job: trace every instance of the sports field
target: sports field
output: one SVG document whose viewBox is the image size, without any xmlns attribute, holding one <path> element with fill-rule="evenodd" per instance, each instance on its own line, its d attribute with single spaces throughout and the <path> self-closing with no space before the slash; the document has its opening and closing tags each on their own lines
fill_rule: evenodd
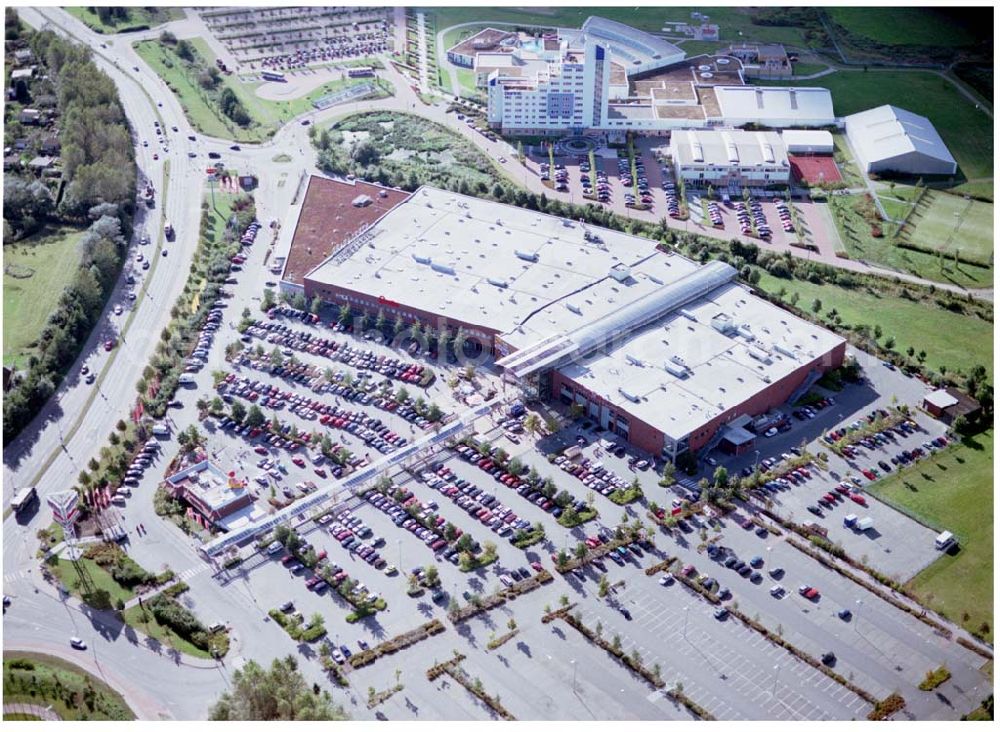
<svg viewBox="0 0 1000 732">
<path fill-rule="evenodd" d="M 958 47 L 975 43 L 976 38 L 966 25 L 956 20 L 953 15 L 930 8 L 882 7 L 856 6 L 852 7 L 831 7 L 826 10 L 832 20 L 852 34 L 886 45 Z"/>
<path fill-rule="evenodd" d="M 901 507 L 935 529 L 952 531 L 959 539 L 960 549 L 956 554 L 943 556 L 912 579 L 909 585 L 927 605 L 971 631 L 979 631 L 984 622 L 988 624 L 987 640 L 993 640 L 993 431 L 989 430 L 946 449 L 870 486 L 868 490 L 883 500 Z"/>
<path fill-rule="evenodd" d="M 847 288 L 832 284 L 817 284 L 805 281 L 780 279 L 763 272 L 757 287 L 776 295 L 783 287 L 786 292 L 784 300 L 790 303 L 793 293 L 799 293 L 798 307 L 808 312 L 815 299 L 820 299 L 822 315 L 835 308 L 845 324 L 879 325 L 883 333 L 882 343 L 890 336 L 895 339 L 894 350 L 904 354 L 910 345 L 917 351 L 927 351 L 926 365 L 936 371 L 941 364 L 953 369 L 960 368 L 968 372 L 973 365 L 982 364 L 993 378 L 993 324 L 977 318 L 949 311 L 939 307 L 891 295 L 871 292 L 863 288 Z"/>
<path fill-rule="evenodd" d="M 3 247 L 4 274 L 3 279 L 3 363 L 8 366 L 23 367 L 34 349 L 29 346 L 38 336 L 49 316 L 53 311 L 63 290 L 72 280 L 77 268 L 78 254 L 75 247 L 84 230 L 65 226 L 43 228 L 40 232 L 20 242 L 8 244 Z"/>
<path fill-rule="evenodd" d="M 947 256 L 958 250 L 961 257 L 988 265 L 992 259 L 993 247 L 993 205 L 991 204 L 937 191 L 928 191 L 917 206 L 904 228 L 904 234 L 907 240 L 915 246 L 932 251 L 941 251 Z"/>
<path fill-rule="evenodd" d="M 964 287 L 990 287 L 993 281 L 993 268 L 955 261 L 935 252 L 921 251 L 895 246 L 891 241 L 897 225 L 886 221 L 882 225 L 883 237 L 872 236 L 871 227 L 856 209 L 863 197 L 859 195 L 840 195 L 830 197 L 829 203 L 838 234 L 844 250 L 850 258 L 940 282 L 948 282 Z"/>
</svg>

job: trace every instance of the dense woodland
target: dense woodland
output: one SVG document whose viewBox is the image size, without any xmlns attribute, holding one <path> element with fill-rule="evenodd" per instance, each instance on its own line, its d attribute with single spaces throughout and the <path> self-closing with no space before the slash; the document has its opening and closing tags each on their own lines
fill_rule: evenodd
<svg viewBox="0 0 1000 732">
<path fill-rule="evenodd" d="M 6 174 L 4 181 L 4 242 L 23 240 L 45 223 L 90 224 L 79 245 L 79 270 L 37 339 L 37 352 L 4 400 L 4 445 L 21 432 L 54 392 L 95 326 L 121 269 L 131 231 L 136 181 L 136 168 L 130 129 L 113 81 L 95 66 L 87 49 L 63 39 L 49 31 L 33 33 L 17 22 L 8 8 L 6 24 L 8 46 L 26 44 L 33 52 L 38 66 L 48 75 L 55 96 L 62 167 L 62 179 L 42 180 L 30 174 Z"/>
</svg>

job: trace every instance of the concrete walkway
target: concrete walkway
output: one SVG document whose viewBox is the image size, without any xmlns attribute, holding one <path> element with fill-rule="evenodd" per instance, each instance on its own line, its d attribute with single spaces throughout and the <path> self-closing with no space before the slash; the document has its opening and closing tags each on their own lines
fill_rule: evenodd
<svg viewBox="0 0 1000 732">
<path fill-rule="evenodd" d="M 13 702 L 3 704 L 3 714 L 5 718 L 8 715 L 29 715 L 45 721 L 62 721 L 61 717 L 49 707 L 43 707 L 39 705 Z"/>
</svg>

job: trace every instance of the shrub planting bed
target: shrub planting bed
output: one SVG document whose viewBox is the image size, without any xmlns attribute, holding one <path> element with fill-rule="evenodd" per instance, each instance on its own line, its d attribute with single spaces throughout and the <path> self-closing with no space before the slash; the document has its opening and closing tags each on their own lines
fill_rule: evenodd
<svg viewBox="0 0 1000 732">
<path fill-rule="evenodd" d="M 445 631 L 444 626 L 439 620 L 435 619 L 430 622 L 420 626 L 413 630 L 404 633 L 367 650 L 352 655 L 348 662 L 353 669 L 369 665 L 384 655 L 389 655 L 419 642 L 427 638 Z"/>
<path fill-rule="evenodd" d="M 952 677 L 950 672 L 944 665 L 934 670 L 928 671 L 924 679 L 919 685 L 920 690 L 929 691 L 935 689 Z"/>
<path fill-rule="evenodd" d="M 472 603 L 448 612 L 449 619 L 455 624 L 465 621 L 474 616 L 503 604 L 552 581 L 552 576 L 548 571 L 543 569 L 527 579 L 515 583 L 510 587 L 488 596 L 477 603 Z"/>
<path fill-rule="evenodd" d="M 677 560 L 673 557 L 669 557 L 663 561 L 649 567 L 644 570 L 647 576 L 653 576 L 661 572 L 667 572 L 672 564 Z"/>
<path fill-rule="evenodd" d="M 893 714 L 905 708 L 905 701 L 901 695 L 895 693 L 882 700 L 875 703 L 875 707 L 869 714 L 867 718 L 872 721 L 877 721 L 886 719 Z"/>
</svg>

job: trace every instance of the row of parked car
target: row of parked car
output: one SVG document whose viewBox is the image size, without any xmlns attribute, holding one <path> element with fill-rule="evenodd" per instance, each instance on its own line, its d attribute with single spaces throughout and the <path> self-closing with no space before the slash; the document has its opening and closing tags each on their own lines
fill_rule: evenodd
<svg viewBox="0 0 1000 732">
<path fill-rule="evenodd" d="M 450 499 L 460 508 L 499 536 L 508 537 L 511 541 L 515 541 L 516 531 L 530 528 L 530 522 L 520 517 L 497 498 L 466 480 L 457 478 L 448 467 L 441 463 L 435 463 L 430 470 L 421 473 L 417 478 Z"/>
<path fill-rule="evenodd" d="M 572 505 L 577 512 L 586 508 L 586 502 L 572 497 L 567 491 L 561 500 L 553 490 L 545 490 L 546 480 L 540 476 L 536 478 L 511 474 L 499 465 L 492 455 L 484 456 L 477 450 L 467 445 L 461 444 L 454 449 L 465 459 L 477 465 L 480 469 L 489 474 L 497 481 L 513 490 L 526 499 L 558 519 L 562 514 L 565 508 Z"/>
<path fill-rule="evenodd" d="M 788 204 L 782 199 L 777 197 L 773 199 L 773 201 L 776 207 L 783 229 L 787 233 L 792 233 L 795 231 L 790 209 Z"/>
<path fill-rule="evenodd" d="M 761 205 L 753 196 L 747 202 L 739 201 L 735 202 L 736 215 L 743 234 L 749 236 L 753 234 L 753 228 L 751 220 L 756 227 L 757 237 L 766 240 L 770 239 L 772 233 Z"/>
<path fill-rule="evenodd" d="M 609 495 L 617 490 L 626 490 L 630 483 L 613 471 L 607 468 L 599 461 L 592 461 L 588 457 L 578 462 L 561 455 L 555 458 L 554 463 L 563 471 L 577 478 L 588 488 L 605 496 Z"/>
<path fill-rule="evenodd" d="M 437 505 L 432 502 L 423 504 L 408 490 L 389 486 L 382 493 L 377 487 L 369 489 L 359 495 L 365 500 L 390 518 L 396 526 L 413 533 L 437 556 L 457 566 L 460 552 L 454 545 L 464 533 L 460 528 L 454 526 L 454 534 L 450 540 L 443 533 L 447 523 L 443 517 L 434 513 Z M 471 551 L 476 554 L 481 550 L 481 546 L 472 539 Z M 417 515 L 415 519 L 410 512 L 411 507 Z"/>
<path fill-rule="evenodd" d="M 201 370 L 207 361 L 208 353 L 213 341 L 215 333 L 220 326 L 225 302 L 221 302 L 210 309 L 206 317 L 206 321 L 199 333 L 197 341 L 191 353 L 185 361 L 184 372 L 189 375 Z M 186 384 L 193 384 L 194 378 L 182 379 L 179 383 Z"/>
<path fill-rule="evenodd" d="M 383 31 L 353 32 L 341 38 L 332 38 L 324 33 L 324 45 L 306 49 L 301 49 L 291 53 L 268 56 L 259 61 L 262 68 L 288 70 L 305 67 L 314 63 L 358 56 L 365 57 L 380 54 L 387 49 L 387 34 Z M 283 42 L 282 38 L 274 38 L 279 42 Z"/>
<path fill-rule="evenodd" d="M 361 371 L 372 371 L 391 379 L 413 384 L 428 385 L 433 382 L 435 375 L 433 370 L 421 364 L 376 353 L 369 349 L 363 349 L 309 333 L 295 330 L 281 323 L 270 323 L 254 320 L 244 334 L 290 349 L 338 360 Z"/>
<path fill-rule="evenodd" d="M 136 487 L 143 476 L 145 470 L 150 466 L 160 450 L 160 446 L 156 439 L 149 439 L 138 452 L 127 469 L 121 486 L 116 492 L 116 496 L 129 497 L 131 493 L 131 488 Z"/>
<path fill-rule="evenodd" d="M 634 187 L 638 195 L 638 199 L 644 206 L 651 208 L 654 201 L 649 187 L 644 164 L 641 159 L 636 161 L 635 171 L 636 176 L 634 181 L 632 174 L 631 163 L 628 158 L 620 158 L 618 162 L 619 168 L 619 177 L 626 190 L 623 196 L 627 207 L 636 207 L 637 203 L 636 194 L 627 190 Z"/>
<path fill-rule="evenodd" d="M 717 228 L 722 228 L 724 225 L 721 208 L 714 200 L 708 200 L 706 203 L 707 212 L 712 224 Z"/>
<path fill-rule="evenodd" d="M 679 219 L 681 215 L 680 202 L 676 187 L 673 181 L 673 174 L 669 168 L 663 167 L 661 171 L 663 178 L 663 187 L 666 197 L 668 215 L 672 218 Z"/>
</svg>

